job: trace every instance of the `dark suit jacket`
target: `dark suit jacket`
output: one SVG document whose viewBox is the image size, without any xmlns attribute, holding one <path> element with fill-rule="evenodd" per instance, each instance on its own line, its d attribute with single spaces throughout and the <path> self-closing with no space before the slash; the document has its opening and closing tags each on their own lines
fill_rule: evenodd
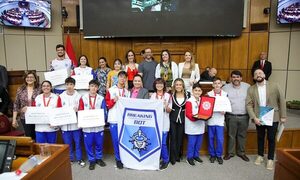
<svg viewBox="0 0 300 180">
<path fill-rule="evenodd" d="M 266 60 L 265 61 L 264 65 L 263 69 L 262 69 L 265 74 L 266 78 L 265 78 L 267 81 L 272 72 L 272 66 L 271 62 L 270 62 Z M 260 69 L 261 68 L 260 64 L 260 60 L 256 60 L 258 61 L 255 61 L 252 67 L 252 71 L 250 72 L 252 72 L 252 76 L 254 75 L 254 71 L 257 69 Z"/>
<path fill-rule="evenodd" d="M 4 87 L 0 85 L 0 112 L 4 113 L 2 114 L 7 114 L 8 107 L 10 102 L 10 99 L 7 91 Z"/>
<path fill-rule="evenodd" d="M 142 87 L 139 91 L 137 98 L 138 99 L 149 99 L 149 94 L 147 89 L 143 88 Z M 130 98 L 132 95 L 132 89 L 130 92 Z"/>
<path fill-rule="evenodd" d="M 286 102 L 284 96 L 284 95 L 280 90 L 278 85 L 268 82 L 266 84 L 266 102 L 267 106 L 274 108 L 274 117 L 273 122 L 278 122 L 280 118 L 285 118 L 287 117 L 286 112 Z M 246 101 L 246 107 L 249 115 L 251 119 L 258 118 L 259 118 L 259 109 L 260 105 L 259 98 L 258 88 L 256 84 L 255 84 L 248 88 L 248 89 Z"/>
<path fill-rule="evenodd" d="M 8 76 L 6 68 L 4 66 L 0 65 L 0 85 L 1 85 L 7 89 L 8 87 Z"/>
<path fill-rule="evenodd" d="M 199 82 L 202 81 L 211 81 L 212 82 L 214 78 L 215 77 L 211 77 L 208 72 L 207 70 L 205 71 L 202 73 L 201 73 Z"/>
</svg>

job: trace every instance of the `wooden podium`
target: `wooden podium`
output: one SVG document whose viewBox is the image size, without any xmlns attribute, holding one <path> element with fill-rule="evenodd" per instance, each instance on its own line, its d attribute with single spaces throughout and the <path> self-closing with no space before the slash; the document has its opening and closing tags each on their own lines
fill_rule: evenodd
<svg viewBox="0 0 300 180">
<path fill-rule="evenodd" d="M 300 178 L 300 149 L 278 149 L 276 152 L 277 161 L 275 167 L 274 179 L 276 180 L 280 180 L 284 179 L 289 180 L 299 180 Z"/>
<path fill-rule="evenodd" d="M 49 144 L 49 148 L 52 155 L 39 165 L 34 168 L 25 176 L 21 179 L 28 180 L 38 180 L 45 179 L 56 180 L 60 179 L 67 180 L 72 180 L 71 163 L 70 165 L 69 149 L 68 145 L 60 144 Z M 33 154 L 40 154 L 40 146 L 41 144 L 35 143 L 28 137 L 18 137 L 0 136 L 1 140 L 13 139 L 17 141 L 16 153 L 17 159 L 13 161 L 12 170 L 13 171 L 18 169 L 22 163 L 26 161 L 28 157 Z"/>
</svg>

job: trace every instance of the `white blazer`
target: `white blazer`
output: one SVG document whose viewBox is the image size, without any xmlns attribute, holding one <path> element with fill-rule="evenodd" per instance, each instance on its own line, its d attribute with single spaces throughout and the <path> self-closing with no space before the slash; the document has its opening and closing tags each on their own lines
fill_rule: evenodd
<svg viewBox="0 0 300 180">
<path fill-rule="evenodd" d="M 196 82 L 194 81 L 198 82 L 200 79 L 200 72 L 198 64 L 195 64 L 194 71 L 193 69 L 191 73 L 190 80 L 192 82 Z M 182 73 L 184 65 L 184 61 L 183 63 L 180 63 L 178 64 L 179 78 L 182 78 Z"/>
<path fill-rule="evenodd" d="M 173 83 L 174 81 L 174 80 L 178 78 L 178 67 L 176 63 L 172 61 L 171 63 L 172 73 Z M 160 64 L 157 64 L 155 74 L 155 78 L 161 78 L 161 68 Z"/>
</svg>

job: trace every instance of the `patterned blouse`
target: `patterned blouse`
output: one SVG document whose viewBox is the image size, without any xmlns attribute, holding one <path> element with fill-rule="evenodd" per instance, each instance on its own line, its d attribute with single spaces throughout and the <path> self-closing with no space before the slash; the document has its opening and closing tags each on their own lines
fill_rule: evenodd
<svg viewBox="0 0 300 180">
<path fill-rule="evenodd" d="M 103 70 L 104 69 L 98 68 L 94 70 L 94 72 L 96 76 L 96 77 L 100 84 L 99 89 L 99 94 L 100 94 L 105 97 L 106 91 L 107 76 L 108 74 L 111 70 L 110 68 L 107 68 Z"/>
<path fill-rule="evenodd" d="M 21 112 L 22 108 L 26 106 L 31 106 L 32 102 L 40 93 L 40 88 L 35 88 L 33 91 L 31 99 L 28 99 L 28 94 L 27 89 L 25 85 L 24 85 L 19 88 L 18 89 L 16 94 L 16 98 L 14 104 L 13 110 L 14 112 L 18 112 L 20 115 L 20 119 L 25 119 L 25 113 Z"/>
</svg>

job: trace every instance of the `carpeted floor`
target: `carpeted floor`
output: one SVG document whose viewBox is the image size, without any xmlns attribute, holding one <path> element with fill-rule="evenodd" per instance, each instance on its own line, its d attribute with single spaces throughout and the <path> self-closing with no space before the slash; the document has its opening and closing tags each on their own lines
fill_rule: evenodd
<svg viewBox="0 0 300 180">
<path fill-rule="evenodd" d="M 203 164 L 197 164 L 193 167 L 186 163 L 185 159 L 181 162 L 174 165 L 170 164 L 166 170 L 162 171 L 142 171 L 127 169 L 120 170 L 115 167 L 115 162 L 112 155 L 108 155 L 104 157 L 104 161 L 107 163 L 107 167 L 101 167 L 97 165 L 96 166 L 95 170 L 92 171 L 88 169 L 88 162 L 86 167 L 82 168 L 77 164 L 72 164 L 72 172 L 74 180 L 92 180 L 96 179 L 101 180 L 101 179 L 118 180 L 124 179 L 129 180 L 170 180 L 168 179 L 177 180 L 245 180 L 269 180 L 273 179 L 274 170 L 272 171 L 266 169 L 264 165 L 257 166 L 254 163 L 256 156 L 252 155 L 249 156 L 251 162 L 246 162 L 242 160 L 238 157 L 234 157 L 228 161 L 224 161 L 224 165 L 220 165 L 216 162 L 213 164 L 209 162 L 208 156 L 203 156 L 202 158 L 204 162 Z"/>
</svg>

